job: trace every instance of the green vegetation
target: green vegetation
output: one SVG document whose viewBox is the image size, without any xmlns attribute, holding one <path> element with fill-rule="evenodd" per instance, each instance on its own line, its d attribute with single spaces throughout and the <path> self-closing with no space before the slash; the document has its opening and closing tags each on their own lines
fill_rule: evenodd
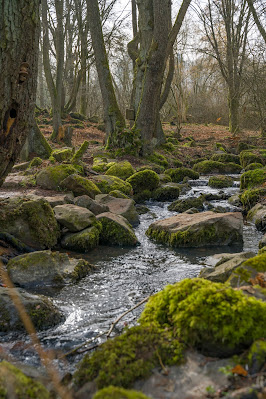
<svg viewBox="0 0 266 399">
<path fill-rule="evenodd" d="M 224 163 L 216 161 L 210 160 L 204 160 L 206 161 L 199 162 L 194 165 L 193 170 L 194 170 L 202 174 L 215 173 L 240 173 L 242 169 L 241 166 L 235 163 L 230 162 L 228 163 Z"/>
<path fill-rule="evenodd" d="M 85 140 L 83 143 L 73 156 L 71 160 L 72 163 L 75 164 L 80 164 L 84 155 L 87 150 L 89 146 L 89 142 Z"/>
<path fill-rule="evenodd" d="M 240 164 L 240 159 L 239 155 L 230 154 L 226 153 L 222 154 L 214 154 L 211 158 L 212 161 L 216 161 L 224 163 L 231 162 L 236 164 Z"/>
<path fill-rule="evenodd" d="M 262 340 L 256 340 L 252 345 L 249 351 L 248 356 L 248 363 L 251 374 L 259 372 L 263 367 L 265 365 L 266 359 L 266 341 Z"/>
<path fill-rule="evenodd" d="M 102 224 L 102 230 L 100 236 L 100 242 L 104 244 L 112 245 L 127 246 L 135 246 L 138 241 L 133 230 L 131 229 L 131 225 L 125 220 L 126 226 L 124 226 L 117 221 L 103 215 L 99 219 Z"/>
<path fill-rule="evenodd" d="M 198 179 L 200 174 L 188 168 L 182 167 L 178 168 L 174 168 L 168 169 L 164 172 L 170 176 L 172 181 L 176 183 L 182 182 L 185 177 L 187 177 L 191 179 Z"/>
<path fill-rule="evenodd" d="M 173 183 L 172 184 L 170 183 L 156 189 L 152 194 L 153 199 L 157 200 L 158 201 L 169 201 L 174 200 L 178 198 L 180 193 L 180 189 L 177 184 Z"/>
<path fill-rule="evenodd" d="M 149 399 L 147 396 L 140 392 L 132 390 L 127 390 L 125 389 L 112 386 L 108 386 L 110 387 L 104 388 L 96 393 L 93 397 L 93 399 Z"/>
<path fill-rule="evenodd" d="M 166 168 L 168 167 L 168 162 L 165 156 L 156 152 L 155 152 L 147 158 L 149 161 L 157 164 L 162 166 Z M 170 144 L 169 142 L 168 144 Z"/>
<path fill-rule="evenodd" d="M 263 165 L 260 163 L 252 163 L 248 165 L 245 167 L 245 172 L 251 170 L 262 168 L 263 168 Z"/>
<path fill-rule="evenodd" d="M 53 151 L 51 155 L 57 162 L 62 162 L 70 160 L 73 155 L 73 150 L 70 148 L 66 148 L 62 149 L 58 149 Z"/>
<path fill-rule="evenodd" d="M 165 287 L 164 290 L 151 297 L 144 310 L 139 320 L 142 326 L 153 325 L 159 328 L 172 329 L 177 337 L 181 337 L 186 344 L 191 345 L 207 353 L 213 350 L 224 352 L 224 354 L 233 353 L 248 346 L 255 340 L 266 336 L 266 303 L 244 295 L 243 292 L 234 290 L 226 285 L 221 283 L 215 283 L 199 278 L 186 279 L 178 283 Z"/>
<path fill-rule="evenodd" d="M 119 177 L 120 179 L 125 180 L 135 173 L 135 171 L 131 164 L 127 161 L 122 161 L 124 162 L 115 163 L 107 169 L 106 173 L 104 174 L 109 175 Z M 109 165 L 108 163 L 107 167 Z"/>
<path fill-rule="evenodd" d="M 94 181 L 95 183 L 102 193 L 107 194 L 111 192 L 111 191 L 118 190 L 127 195 L 131 195 L 133 191 L 132 188 L 131 183 L 130 185 L 129 180 L 130 178 L 125 181 L 115 176 L 101 175 L 97 175 L 99 176 L 95 176 Z"/>
<path fill-rule="evenodd" d="M 262 185 L 262 184 L 266 182 L 266 167 L 262 168 L 264 169 L 257 169 L 246 172 L 241 175 L 240 186 L 241 189 L 251 188 Z"/>
<path fill-rule="evenodd" d="M 261 200 L 266 196 L 266 188 L 262 187 L 259 188 L 244 190 L 243 194 L 240 195 L 240 200 L 242 203 L 246 211 L 247 211 L 253 207 L 254 206 Z"/>
<path fill-rule="evenodd" d="M 41 165 L 43 161 L 40 157 L 36 157 L 32 159 L 30 163 L 28 168 L 30 168 L 37 167 Z"/>
<path fill-rule="evenodd" d="M 58 190 L 59 188 L 60 182 L 70 175 L 73 174 L 77 173 L 77 169 L 72 165 L 62 164 L 61 164 L 53 166 L 49 166 L 43 169 L 37 174 L 36 179 L 37 185 L 39 185 L 43 188 L 45 189 L 49 189 Z"/>
<path fill-rule="evenodd" d="M 243 168 L 244 168 L 250 164 L 255 163 L 260 163 L 265 164 L 266 160 L 266 156 L 263 151 L 257 150 L 249 151 L 251 150 L 245 150 L 240 153 L 240 161 Z"/>
<path fill-rule="evenodd" d="M 191 208 L 195 208 L 202 211 L 204 209 L 203 204 L 205 200 L 205 198 L 202 194 L 200 197 L 195 198 L 193 197 L 175 201 L 167 207 L 171 211 L 179 212 L 181 213 L 186 211 Z"/>
<path fill-rule="evenodd" d="M 49 399 L 50 395 L 46 388 L 41 384 L 28 377 L 24 374 L 18 369 L 14 366 L 6 361 L 2 361 L 0 364 L 0 398 L 3 399 L 15 398 L 22 399 Z"/>
<path fill-rule="evenodd" d="M 229 176 L 217 175 L 218 176 L 214 176 L 210 177 L 208 184 L 210 187 L 215 188 L 222 188 L 231 187 L 233 184 L 233 179 L 230 177 Z"/>
<path fill-rule="evenodd" d="M 173 337 L 171 332 L 150 326 L 145 327 L 139 326 L 128 330 L 120 336 L 108 341 L 103 344 L 91 355 L 85 355 L 74 377 L 76 385 L 80 387 L 84 384 L 89 381 L 95 380 L 98 388 L 102 388 L 111 385 L 123 387 L 127 388 L 137 379 L 146 377 L 150 375 L 153 368 L 160 365 L 161 361 L 164 365 L 177 364 L 182 360 L 182 353 L 183 347 L 178 340 Z"/>
<path fill-rule="evenodd" d="M 151 191 L 156 189 L 159 185 L 159 177 L 154 171 L 146 169 L 146 170 L 141 171 L 137 172 L 127 179 L 126 182 L 131 184 L 130 185 L 132 186 L 134 194 L 138 194 L 145 190 L 149 190 Z"/>
</svg>

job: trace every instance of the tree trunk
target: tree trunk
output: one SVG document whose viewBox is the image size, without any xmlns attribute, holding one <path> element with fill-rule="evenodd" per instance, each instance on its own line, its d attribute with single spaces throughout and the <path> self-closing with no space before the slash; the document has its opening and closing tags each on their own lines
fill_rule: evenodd
<svg viewBox="0 0 266 399">
<path fill-rule="evenodd" d="M 26 139 L 26 137 L 34 122 L 34 112 L 36 96 L 38 65 L 39 16 L 39 0 L 0 0 L 0 29 L 1 33 L 0 42 L 0 150 L 0 186 L 13 166 L 17 158 Z"/>
<path fill-rule="evenodd" d="M 125 127 L 125 120 L 119 108 L 115 94 L 107 56 L 104 41 L 101 24 L 100 14 L 97 0 L 87 0 L 87 7 L 89 27 L 91 35 L 92 44 L 95 56 L 96 65 L 103 103 L 105 125 L 106 137 L 106 142 L 107 146 L 119 146 L 119 143 L 117 139 L 117 133 Z"/>
</svg>

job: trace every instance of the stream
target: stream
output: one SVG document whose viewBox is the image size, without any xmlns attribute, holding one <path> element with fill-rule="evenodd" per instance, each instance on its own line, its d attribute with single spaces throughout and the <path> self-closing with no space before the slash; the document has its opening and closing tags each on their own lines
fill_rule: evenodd
<svg viewBox="0 0 266 399">
<path fill-rule="evenodd" d="M 96 266 L 96 270 L 78 283 L 74 285 L 69 285 L 58 291 L 53 293 L 53 300 L 66 316 L 66 321 L 55 328 L 41 332 L 39 337 L 43 346 L 56 351 L 66 352 L 104 331 L 108 330 L 111 324 L 117 317 L 149 295 L 156 293 L 168 284 L 172 284 L 185 278 L 196 277 L 200 271 L 206 264 L 206 258 L 217 253 L 251 251 L 258 252 L 258 243 L 262 236 L 251 223 L 244 223 L 244 245 L 200 248 L 173 249 L 153 242 L 145 236 L 145 232 L 153 221 L 173 216 L 176 212 L 168 211 L 169 202 L 146 202 L 149 212 L 140 216 L 140 223 L 135 232 L 140 242 L 139 246 L 132 248 L 107 247 L 101 246 L 87 254 L 80 254 L 74 253 L 70 255 L 84 258 Z M 11 334 L 1 337 L 1 345 L 4 350 L 25 364 L 32 366 L 39 366 L 39 360 L 27 337 L 21 334 L 17 336 Z M 220 190 L 208 187 L 208 176 L 195 181 L 188 181 L 192 188 L 188 193 L 179 197 L 180 199 L 192 196 L 209 193 L 217 194 Z M 125 325 L 135 325 L 144 305 L 143 305 L 125 316 L 115 327 L 113 334 L 120 333 Z M 73 372 L 76 363 L 81 357 L 77 356 L 72 358 L 69 363 L 61 362 L 57 365 L 62 373 L 68 371 Z M 229 212 L 237 209 L 226 200 L 210 201 L 214 207 L 219 206 L 228 207 Z M 236 180 L 233 187 L 221 190 L 230 196 L 239 192 L 239 182 Z"/>
</svg>

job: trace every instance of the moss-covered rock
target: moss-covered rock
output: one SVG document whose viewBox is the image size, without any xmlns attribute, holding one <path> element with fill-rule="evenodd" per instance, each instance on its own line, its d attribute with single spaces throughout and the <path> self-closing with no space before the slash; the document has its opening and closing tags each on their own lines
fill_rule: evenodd
<svg viewBox="0 0 266 399">
<path fill-rule="evenodd" d="M 147 396 L 140 392 L 133 390 L 127 390 L 125 389 L 112 386 L 110 386 L 102 389 L 96 393 L 93 397 L 93 399 L 149 399 Z"/>
<path fill-rule="evenodd" d="M 96 220 L 95 215 L 90 211 L 86 208 L 71 204 L 65 204 L 59 205 L 54 207 L 55 216 L 59 224 L 67 228 L 71 232 L 77 232 L 83 230 L 88 227 L 92 225 Z"/>
<path fill-rule="evenodd" d="M 172 181 L 176 183 L 178 183 L 182 182 L 185 177 L 187 177 L 194 180 L 199 179 L 199 173 L 195 172 L 195 171 L 188 168 L 182 167 L 178 168 L 174 168 L 168 169 L 164 172 L 170 176 Z"/>
<path fill-rule="evenodd" d="M 55 246 L 60 235 L 60 230 L 52 209 L 49 203 L 42 199 L 31 200 L 27 198 L 17 197 L 12 197 L 14 198 L 0 200 L 0 230 L 12 234 L 30 247 L 39 249 L 50 248 Z"/>
<path fill-rule="evenodd" d="M 47 297 L 28 293 L 17 288 L 16 290 L 22 302 L 36 329 L 41 330 L 47 329 L 56 325 L 64 320 L 64 318 L 60 311 L 57 309 Z M 21 331 L 25 331 L 24 325 L 10 296 L 10 289 L 0 287 L 0 332 Z"/>
<path fill-rule="evenodd" d="M 85 229 L 77 233 L 68 233 L 62 238 L 61 243 L 62 248 L 79 252 L 88 252 L 90 251 L 99 245 L 99 240 L 101 228 L 101 224 L 96 224 L 96 225 Z"/>
<path fill-rule="evenodd" d="M 71 160 L 71 161 L 74 165 L 77 164 L 77 165 L 81 163 L 84 155 L 86 152 L 89 146 L 89 142 L 85 140 L 78 150 L 76 151 Z"/>
<path fill-rule="evenodd" d="M 146 170 L 141 171 L 137 172 L 130 177 L 126 180 L 132 187 L 134 192 L 134 194 L 138 194 L 145 190 L 149 190 L 151 191 L 156 189 L 159 185 L 159 176 L 154 171 L 146 169 Z"/>
<path fill-rule="evenodd" d="M 52 286 L 62 286 L 70 282 L 75 282 L 86 276 L 92 269 L 92 267 L 86 260 L 71 258 L 65 253 L 54 252 L 47 250 L 49 251 L 38 251 L 18 256 L 10 260 L 7 266 L 7 270 L 12 281 L 19 286 L 27 289 L 45 285 Z"/>
<path fill-rule="evenodd" d="M 226 153 L 222 153 L 224 154 L 214 154 L 211 158 L 212 161 L 216 161 L 224 163 L 231 162 L 236 164 L 240 164 L 240 159 L 239 155 L 230 154 Z"/>
<path fill-rule="evenodd" d="M 243 189 L 251 188 L 262 185 L 262 184 L 266 182 L 266 169 L 265 167 L 261 169 L 259 169 L 251 170 L 242 174 L 241 176 L 240 183 L 240 188 Z"/>
<path fill-rule="evenodd" d="M 45 189 L 55 190 L 59 190 L 60 183 L 67 177 L 72 174 L 78 173 L 77 172 L 76 168 L 72 165 L 63 164 L 61 165 L 49 166 L 43 169 L 37 174 L 36 179 L 37 185 Z"/>
<path fill-rule="evenodd" d="M 207 354 L 218 356 L 227 356 L 240 351 L 247 347 L 255 340 L 266 336 L 266 303 L 246 296 L 241 292 L 233 289 L 222 283 L 215 283 L 202 279 L 197 278 L 195 279 L 186 279 L 178 283 L 165 287 L 164 290 L 151 297 L 139 319 L 141 325 L 154 325 L 160 328 L 173 329 L 176 336 L 181 338 L 186 343 L 193 346 Z"/>
<path fill-rule="evenodd" d="M 101 222 L 102 226 L 102 230 L 100 236 L 100 241 L 102 244 L 124 246 L 134 246 L 138 244 L 138 241 L 133 230 L 127 220 L 122 216 L 114 214 L 110 212 L 107 212 L 97 216 L 97 220 Z"/>
<path fill-rule="evenodd" d="M 99 175 L 94 177 L 94 181 L 97 186 L 100 190 L 103 193 L 107 194 L 111 192 L 111 191 L 118 190 L 127 195 L 131 195 L 133 192 L 131 184 L 127 181 L 123 181 L 123 180 L 115 176 Z"/>
<path fill-rule="evenodd" d="M 158 177 L 159 175 L 160 183 L 162 184 L 171 183 L 172 181 L 171 177 L 169 175 L 165 174 L 159 174 Z"/>
<path fill-rule="evenodd" d="M 37 167 L 41 165 L 43 161 L 40 157 L 36 157 L 34 158 L 33 158 L 29 164 L 29 169 L 35 167 Z"/>
<path fill-rule="evenodd" d="M 249 374 L 255 374 L 261 371 L 266 362 L 266 341 L 262 340 L 256 340 L 252 345 L 250 349 L 248 354 L 248 358 Z"/>
<path fill-rule="evenodd" d="M 257 277 L 258 273 L 266 273 L 266 251 L 260 254 L 245 261 L 237 268 L 236 268 L 227 281 L 230 285 L 234 287 L 238 287 L 244 285 L 250 284 L 255 281 L 256 277 Z"/>
<path fill-rule="evenodd" d="M 121 178 L 119 179 L 125 180 L 135 173 L 135 170 L 131 164 L 127 161 L 123 161 L 123 162 L 116 163 L 112 166 L 109 167 L 105 173 L 107 175 L 115 176 Z"/>
<path fill-rule="evenodd" d="M 155 152 L 147 158 L 149 161 L 157 164 L 162 166 L 166 168 L 168 167 L 168 162 L 165 156 L 156 152 Z"/>
<path fill-rule="evenodd" d="M 263 165 L 260 163 L 252 163 L 248 165 L 247 165 L 244 170 L 246 171 L 244 172 L 251 170 L 253 170 L 263 168 Z"/>
<path fill-rule="evenodd" d="M 249 189 L 244 191 L 240 196 L 241 203 L 242 203 L 246 211 L 247 211 L 257 204 L 256 203 L 262 200 L 266 195 L 266 188 L 262 187 L 258 188 L 252 189 Z"/>
<path fill-rule="evenodd" d="M 191 208 L 195 208 L 199 211 L 203 211 L 204 209 L 205 196 L 201 196 L 196 198 L 195 197 L 191 197 L 180 200 L 175 201 L 171 204 L 168 207 L 169 210 L 181 213 L 186 211 L 190 209 Z"/>
<path fill-rule="evenodd" d="M 57 149 L 52 152 L 51 155 L 57 162 L 60 162 L 67 161 L 71 159 L 73 155 L 73 151 L 72 148 L 64 148 L 62 149 Z"/>
<path fill-rule="evenodd" d="M 110 191 L 109 195 L 113 197 L 118 198 L 128 199 L 129 197 L 125 194 L 118 190 L 112 190 L 114 191 Z"/>
<path fill-rule="evenodd" d="M 248 211 L 247 219 L 255 223 L 257 229 L 260 230 L 264 231 L 266 227 L 266 205 L 258 203 L 254 207 L 250 209 L 249 213 Z"/>
<path fill-rule="evenodd" d="M 75 196 L 79 196 L 86 195 L 94 199 L 96 195 L 101 193 L 100 189 L 98 188 L 94 182 L 77 174 L 72 174 L 66 178 L 62 181 L 61 180 L 60 186 L 61 188 L 68 191 L 72 191 Z"/>
<path fill-rule="evenodd" d="M 107 158 L 98 157 L 94 157 L 93 162 L 92 170 L 94 170 L 96 172 L 101 173 L 105 172 L 108 168 L 107 163 Z"/>
<path fill-rule="evenodd" d="M 160 243 L 163 243 L 172 247 L 197 247 L 217 245 L 229 245 L 242 243 L 243 229 L 243 218 L 241 213 L 223 213 L 221 214 L 208 211 L 194 214 L 179 214 L 166 219 L 157 221 L 151 224 L 149 228 L 146 232 L 146 235 L 152 239 Z"/>
<path fill-rule="evenodd" d="M 24 373 L 14 366 L 6 361 L 2 361 L 0 364 L 0 398 L 3 399 L 49 399 L 50 395 L 46 388 L 40 383 L 35 381 L 31 378 L 26 376 Z"/>
<path fill-rule="evenodd" d="M 263 151 L 257 150 L 252 150 L 254 151 L 249 150 L 245 150 L 240 153 L 240 161 L 243 168 L 244 168 L 250 164 L 255 163 L 261 163 L 265 165 L 266 161 L 266 156 Z"/>
<path fill-rule="evenodd" d="M 157 200 L 158 201 L 167 201 L 176 200 L 179 196 L 180 192 L 180 188 L 178 184 L 176 183 L 167 183 L 158 188 L 152 193 L 153 199 Z"/>
<path fill-rule="evenodd" d="M 110 385 L 125 387 L 129 387 L 135 380 L 149 376 L 153 368 L 160 365 L 160 361 L 164 364 L 178 364 L 182 359 L 182 346 L 179 341 L 173 338 L 171 333 L 150 326 L 146 327 L 134 327 L 128 330 L 120 336 L 108 341 L 103 344 L 91 355 L 86 355 L 81 362 L 77 371 L 74 376 L 75 383 L 79 387 L 90 381 L 95 380 L 98 388 L 102 388 Z"/>
<path fill-rule="evenodd" d="M 207 160 L 200 162 L 196 163 L 193 167 L 193 171 L 194 170 L 202 174 L 221 173 L 221 174 L 226 173 L 235 173 L 237 174 L 241 172 L 242 168 L 240 165 L 231 162 L 227 163 L 217 162 L 219 161 L 208 160 Z"/>
<path fill-rule="evenodd" d="M 83 196 L 79 196 L 74 199 L 74 204 L 80 207 L 82 207 L 86 208 L 91 211 L 94 215 L 97 215 L 109 211 L 109 208 L 105 205 L 103 205 L 99 203 L 95 200 L 86 195 L 81 195 Z"/>
<path fill-rule="evenodd" d="M 230 187 L 232 186 L 234 181 L 233 180 L 230 176 L 217 175 L 215 176 L 210 177 L 208 184 L 210 187 L 215 188 L 223 188 Z"/>
</svg>

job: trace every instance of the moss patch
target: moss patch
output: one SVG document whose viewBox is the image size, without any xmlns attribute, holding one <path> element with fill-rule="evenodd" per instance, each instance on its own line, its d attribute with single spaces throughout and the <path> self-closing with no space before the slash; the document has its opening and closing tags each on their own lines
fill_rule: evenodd
<svg viewBox="0 0 266 399">
<path fill-rule="evenodd" d="M 194 180 L 197 179 L 199 179 L 199 173 L 195 172 L 195 171 L 188 168 L 182 167 L 178 168 L 174 168 L 168 169 L 164 172 L 170 176 L 172 181 L 176 183 L 182 182 L 185 177 L 187 177 Z"/>
<path fill-rule="evenodd" d="M 33 379 L 29 378 L 18 369 L 11 364 L 3 360 L 0 364 L 0 399 L 6 399 L 15 397 L 21 399 L 49 399 L 50 395 L 44 386 L 38 382 L 33 381 Z"/>
<path fill-rule="evenodd" d="M 265 164 L 266 160 L 266 156 L 263 151 L 257 150 L 249 151 L 251 150 L 245 150 L 240 153 L 240 161 L 243 168 L 244 168 L 250 164 L 255 163 L 260 163 Z"/>
<path fill-rule="evenodd" d="M 247 212 L 250 209 L 263 199 L 265 196 L 266 198 L 266 188 L 262 187 L 258 188 L 245 190 L 243 194 L 240 195 L 240 200 L 244 207 Z"/>
<path fill-rule="evenodd" d="M 178 340 L 173 338 L 171 333 L 151 326 L 143 327 L 138 326 L 130 329 L 120 336 L 108 341 L 103 344 L 91 355 L 86 355 L 83 359 L 77 371 L 74 376 L 75 382 L 79 387 L 90 381 L 95 380 L 99 389 L 110 385 L 125 387 L 129 387 L 135 380 L 149 376 L 153 368 L 160 365 L 160 360 L 165 364 L 178 364 L 182 359 L 182 346 Z"/>
<path fill-rule="evenodd" d="M 131 164 L 127 161 L 123 161 L 123 162 L 116 163 L 112 166 L 109 167 L 105 174 L 108 175 L 119 177 L 120 179 L 125 180 L 135 173 L 135 171 Z"/>
<path fill-rule="evenodd" d="M 252 188 L 258 186 L 259 186 L 266 182 L 266 168 L 262 168 L 264 169 L 259 169 L 251 170 L 242 174 L 241 176 L 240 185 L 240 189 Z"/>
<path fill-rule="evenodd" d="M 111 191 L 118 190 L 127 195 L 131 195 L 133 191 L 132 188 L 131 184 L 127 181 L 123 181 L 123 180 L 115 176 L 100 175 L 96 177 L 95 176 L 94 181 L 95 183 L 102 193 L 107 194 L 111 192 Z"/>
<path fill-rule="evenodd" d="M 233 180 L 231 177 L 227 176 L 220 175 L 222 176 L 214 176 L 210 177 L 208 184 L 210 187 L 215 188 L 222 188 L 231 187 L 233 184 Z"/>
<path fill-rule="evenodd" d="M 263 165 L 260 163 L 252 163 L 248 165 L 245 167 L 245 172 L 251 170 L 260 169 L 258 168 L 263 168 Z"/>
<path fill-rule="evenodd" d="M 227 163 L 224 163 L 216 161 L 210 160 L 204 160 L 206 161 L 199 162 L 194 165 L 193 170 L 194 170 L 202 174 L 217 173 L 240 173 L 242 169 L 243 168 L 239 165 L 231 162 Z"/>
<path fill-rule="evenodd" d="M 112 386 L 110 386 L 102 389 L 96 393 L 93 397 L 93 399 L 149 399 L 147 396 L 140 392 L 133 390 L 127 390 L 125 389 Z"/>
<path fill-rule="evenodd" d="M 40 157 L 37 157 L 33 158 L 29 165 L 29 168 L 37 167 L 41 165 L 43 161 Z"/>
<path fill-rule="evenodd" d="M 216 161 L 224 163 L 231 162 L 236 164 L 240 164 L 240 159 L 239 155 L 230 154 L 226 153 L 222 154 L 214 154 L 211 158 L 212 161 Z"/>
<path fill-rule="evenodd" d="M 149 161 L 157 164 L 162 166 L 166 168 L 168 167 L 168 162 L 165 156 L 156 152 L 155 152 L 147 158 Z"/>
<path fill-rule="evenodd" d="M 159 185 L 160 179 L 159 181 L 159 176 L 154 171 L 146 169 L 146 170 L 141 171 L 137 172 L 127 179 L 126 182 L 130 183 L 133 189 L 134 193 L 134 194 L 138 194 L 145 190 L 149 190 L 151 191 L 156 189 Z"/>
<path fill-rule="evenodd" d="M 37 185 L 40 185 L 42 188 L 47 189 L 58 190 L 60 182 L 70 175 L 73 174 L 77 173 L 77 172 L 76 168 L 72 165 L 57 165 L 53 166 L 49 166 L 46 168 L 42 170 L 37 174 L 36 179 Z"/>
<path fill-rule="evenodd" d="M 220 351 L 225 355 L 236 352 L 250 345 L 253 341 L 266 335 L 266 303 L 244 295 L 243 292 L 234 290 L 226 285 L 221 283 L 215 283 L 200 278 L 186 279 L 178 283 L 165 287 L 164 290 L 151 297 L 139 319 L 141 325 L 154 325 L 160 328 L 164 328 L 173 329 L 177 337 L 181 337 L 184 342 L 197 348 L 207 353 L 211 353 L 213 350 Z"/>
<path fill-rule="evenodd" d="M 168 206 L 168 209 L 171 211 L 179 212 L 181 213 L 186 211 L 191 208 L 195 208 L 201 211 L 204 209 L 203 204 L 205 200 L 205 196 L 201 196 L 197 198 L 188 198 L 181 200 L 174 201 L 173 203 Z"/>
</svg>

